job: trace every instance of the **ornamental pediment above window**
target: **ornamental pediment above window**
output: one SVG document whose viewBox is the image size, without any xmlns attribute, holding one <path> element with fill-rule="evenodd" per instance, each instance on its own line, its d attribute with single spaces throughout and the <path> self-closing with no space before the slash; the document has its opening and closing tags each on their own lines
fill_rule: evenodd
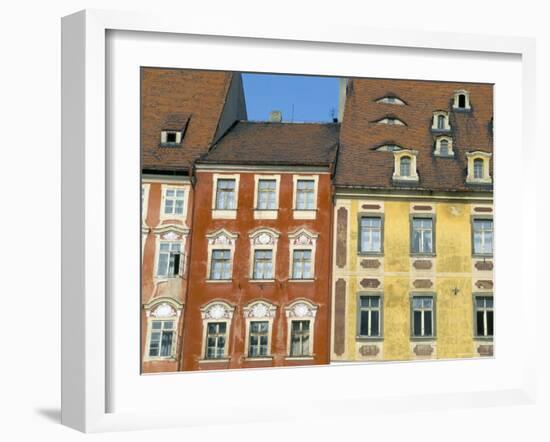
<svg viewBox="0 0 550 442">
<path fill-rule="evenodd" d="M 318 306 L 306 299 L 298 299 L 286 307 L 285 306 L 285 310 L 287 318 L 314 318 L 317 312 Z"/>
<path fill-rule="evenodd" d="M 162 225 L 157 227 L 153 229 L 153 232 L 161 238 L 159 239 L 170 241 L 177 241 L 182 239 L 189 234 L 189 229 L 183 227 L 183 226 L 175 224 L 168 224 Z"/>
<path fill-rule="evenodd" d="M 267 245 L 275 245 L 279 236 L 278 232 L 271 229 L 263 228 L 252 232 L 249 236 L 251 239 L 253 245 L 258 245 L 262 246 Z"/>
<path fill-rule="evenodd" d="M 227 303 L 222 301 L 213 301 L 201 308 L 201 315 L 203 319 L 212 319 L 216 320 L 223 319 L 232 319 L 235 308 Z"/>
<path fill-rule="evenodd" d="M 243 308 L 244 316 L 250 318 L 258 319 L 271 318 L 275 317 L 277 307 L 269 302 L 262 300 L 257 300 L 250 303 Z"/>
<path fill-rule="evenodd" d="M 206 236 L 208 240 L 208 244 L 213 245 L 226 245 L 233 246 L 238 236 L 238 235 L 230 232 L 224 229 L 220 229 Z"/>
<path fill-rule="evenodd" d="M 302 228 L 289 235 L 289 238 L 292 245 L 301 246 L 314 246 L 316 242 L 318 235 L 312 232 L 311 232 L 304 228 Z"/>
</svg>

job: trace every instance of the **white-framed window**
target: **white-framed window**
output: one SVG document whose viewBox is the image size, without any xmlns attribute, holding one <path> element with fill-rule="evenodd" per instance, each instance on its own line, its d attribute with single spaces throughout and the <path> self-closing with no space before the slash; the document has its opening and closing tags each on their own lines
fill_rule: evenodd
<svg viewBox="0 0 550 442">
<path fill-rule="evenodd" d="M 201 308 L 201 315 L 203 323 L 203 339 L 202 350 L 203 360 L 214 361 L 227 360 L 228 356 L 228 349 L 231 324 L 235 307 L 223 301 L 212 301 Z"/>
<path fill-rule="evenodd" d="M 402 100 L 396 96 L 385 96 L 376 100 L 376 103 L 384 104 L 401 105 L 405 105 L 406 103 Z"/>
<path fill-rule="evenodd" d="M 164 204 L 163 211 L 164 215 L 171 215 L 182 216 L 184 212 L 185 192 L 183 188 L 169 187 L 164 188 Z"/>
<path fill-rule="evenodd" d="M 231 233 L 224 229 L 220 229 L 207 235 L 208 245 L 207 278 L 208 282 L 222 282 L 232 280 L 232 275 L 233 261 L 235 246 L 235 242 L 237 238 L 237 234 Z"/>
<path fill-rule="evenodd" d="M 294 183 L 293 194 L 294 209 L 293 214 L 294 219 L 315 219 L 317 207 L 318 185 L 319 175 L 305 176 L 294 175 L 293 178 Z"/>
<path fill-rule="evenodd" d="M 474 255 L 491 256 L 493 253 L 493 220 L 488 218 L 473 218 L 472 223 L 472 233 L 473 253 Z"/>
<path fill-rule="evenodd" d="M 381 119 L 374 122 L 375 124 L 382 125 L 391 125 L 402 126 L 406 126 L 406 123 L 398 118 L 394 117 L 386 117 Z"/>
<path fill-rule="evenodd" d="M 263 281 L 275 279 L 277 247 L 279 232 L 272 229 L 265 228 L 261 228 L 254 231 L 249 235 L 250 241 L 251 264 L 250 273 L 250 279 L 253 281 Z"/>
<path fill-rule="evenodd" d="M 411 219 L 411 254 L 426 254 L 430 255 L 435 253 L 434 217 L 430 216 L 413 216 Z"/>
<path fill-rule="evenodd" d="M 432 125 L 431 129 L 434 131 L 450 131 L 451 129 L 448 112 L 444 111 L 433 111 Z"/>
<path fill-rule="evenodd" d="M 255 300 L 244 306 L 243 311 L 245 320 L 246 332 L 245 342 L 246 354 L 248 359 L 255 359 L 268 358 L 272 357 L 271 347 L 273 322 L 276 312 L 277 307 L 269 302 L 262 300 Z"/>
<path fill-rule="evenodd" d="M 314 356 L 314 329 L 316 316 L 318 307 L 310 301 L 302 298 L 294 301 L 285 308 L 288 328 L 288 339 L 287 343 L 288 349 L 288 354 L 287 358 L 310 359 Z"/>
<path fill-rule="evenodd" d="M 229 175 L 225 174 L 213 174 L 212 216 L 213 219 L 235 219 L 237 214 L 240 175 L 238 174 Z"/>
<path fill-rule="evenodd" d="M 161 146 L 175 146 L 180 144 L 182 140 L 182 136 L 183 132 L 182 131 L 172 130 L 165 130 L 161 131 L 161 140 L 160 142 Z"/>
<path fill-rule="evenodd" d="M 359 221 L 359 253 L 382 253 L 383 245 L 383 220 L 381 215 L 372 215 L 361 215 Z"/>
<path fill-rule="evenodd" d="M 183 263 L 182 254 L 182 246 L 181 241 L 167 241 L 161 240 L 159 246 L 158 250 L 157 273 L 157 277 L 174 277 L 180 275 Z"/>
<path fill-rule="evenodd" d="M 414 338 L 435 338 L 435 299 L 433 295 L 413 295 L 411 298 L 411 336 Z"/>
<path fill-rule="evenodd" d="M 400 146 L 396 144 L 384 144 L 379 146 L 374 150 L 378 151 L 387 152 L 393 152 L 402 150 L 404 149 Z"/>
<path fill-rule="evenodd" d="M 468 165 L 468 171 L 466 179 L 466 183 L 471 184 L 492 184 L 492 179 L 490 175 L 490 160 L 492 153 L 480 151 L 475 151 L 473 152 L 467 152 L 466 154 Z"/>
<path fill-rule="evenodd" d="M 289 243 L 290 261 L 289 273 L 291 281 L 312 281 L 315 277 L 315 262 L 316 246 L 318 235 L 303 228 L 289 234 L 290 245 Z"/>
<path fill-rule="evenodd" d="M 142 183 L 141 186 L 141 205 L 142 223 L 144 223 L 147 218 L 148 210 L 149 192 L 150 188 L 150 184 L 148 183 Z"/>
<path fill-rule="evenodd" d="M 481 295 L 474 295 L 475 335 L 478 338 L 492 338 L 494 334 L 494 313 L 493 296 Z"/>
<path fill-rule="evenodd" d="M 416 159 L 419 151 L 405 149 L 398 151 L 394 151 L 394 171 L 392 179 L 396 181 L 411 182 L 417 182 L 419 179 L 416 167 Z"/>
<path fill-rule="evenodd" d="M 453 110 L 462 110 L 467 111 L 471 109 L 470 97 L 470 93 L 466 90 L 458 90 L 454 92 L 453 103 Z"/>
<path fill-rule="evenodd" d="M 453 145 L 453 141 L 451 137 L 445 136 L 440 136 L 436 138 L 435 145 L 434 155 L 438 156 L 447 157 L 454 156 Z"/>
<path fill-rule="evenodd" d="M 255 175 L 255 187 L 254 202 L 255 206 L 254 215 L 254 219 L 276 219 L 278 215 L 279 201 L 280 175 Z"/>
<path fill-rule="evenodd" d="M 143 305 L 147 318 L 147 334 L 144 355 L 144 361 L 170 359 L 175 359 L 177 342 L 177 328 L 183 305 L 177 301 L 171 298 L 155 298 L 151 303 Z"/>
<path fill-rule="evenodd" d="M 357 333 L 358 337 L 375 338 L 380 338 L 382 335 L 382 328 L 381 324 L 382 320 L 382 297 L 378 294 L 361 294 L 358 298 L 358 312 Z"/>
</svg>

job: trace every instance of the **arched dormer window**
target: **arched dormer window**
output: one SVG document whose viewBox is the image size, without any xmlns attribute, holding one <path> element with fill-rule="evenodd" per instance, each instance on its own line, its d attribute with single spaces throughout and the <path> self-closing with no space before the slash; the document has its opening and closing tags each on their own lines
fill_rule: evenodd
<svg viewBox="0 0 550 442">
<path fill-rule="evenodd" d="M 445 136 L 441 136 L 436 138 L 435 145 L 434 155 L 444 157 L 450 157 L 454 156 L 453 145 L 453 141 L 451 137 Z"/>
<path fill-rule="evenodd" d="M 385 144 L 378 146 L 373 149 L 374 150 L 382 152 L 391 152 L 398 151 L 403 149 L 402 147 L 396 144 Z"/>
<path fill-rule="evenodd" d="M 378 125 L 391 125 L 402 126 L 406 126 L 405 122 L 395 117 L 391 117 L 389 116 L 375 121 L 374 123 Z"/>
<path fill-rule="evenodd" d="M 392 177 L 394 181 L 411 182 L 417 182 L 419 178 L 417 173 L 416 166 L 416 159 L 418 152 L 414 150 L 403 149 L 403 150 L 394 152 L 394 173 Z"/>
<path fill-rule="evenodd" d="M 467 111 L 471 109 L 470 100 L 470 95 L 468 91 L 464 90 L 458 90 L 454 92 L 453 109 L 458 110 Z"/>
<path fill-rule="evenodd" d="M 449 114 L 445 111 L 434 111 L 433 115 L 431 131 L 443 132 L 450 131 L 451 127 L 449 121 Z"/>
<path fill-rule="evenodd" d="M 475 151 L 466 153 L 466 155 L 468 162 L 468 169 L 466 183 L 471 184 L 492 184 L 492 179 L 490 175 L 490 159 L 492 155 L 490 152 Z"/>
<path fill-rule="evenodd" d="M 402 100 L 396 96 L 392 95 L 388 95 L 383 97 L 376 100 L 376 103 L 384 104 L 401 105 L 406 105 L 406 103 Z"/>
</svg>

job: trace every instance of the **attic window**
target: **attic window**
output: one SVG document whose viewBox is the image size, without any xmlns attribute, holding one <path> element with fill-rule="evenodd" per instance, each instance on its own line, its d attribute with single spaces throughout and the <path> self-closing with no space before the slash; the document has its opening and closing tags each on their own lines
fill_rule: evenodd
<svg viewBox="0 0 550 442">
<path fill-rule="evenodd" d="M 490 159 L 492 155 L 491 153 L 479 151 L 465 153 L 468 161 L 468 171 L 466 179 L 466 182 L 470 184 L 492 184 L 492 179 L 490 175 Z"/>
<path fill-rule="evenodd" d="M 375 148 L 374 150 L 379 151 L 388 152 L 392 152 L 399 151 L 403 149 L 401 146 L 394 144 L 385 144 Z"/>
<path fill-rule="evenodd" d="M 385 118 L 378 120 L 373 123 L 377 124 L 392 125 L 406 126 L 406 124 L 401 120 L 397 118 L 393 117 L 385 117 Z"/>
<path fill-rule="evenodd" d="M 456 110 L 460 110 L 467 111 L 471 109 L 470 102 L 470 95 L 468 91 L 464 90 L 459 90 L 454 92 L 453 109 Z"/>
<path fill-rule="evenodd" d="M 444 157 L 454 157 L 453 145 L 453 141 L 451 137 L 445 136 L 441 136 L 437 138 L 436 137 L 434 155 Z"/>
<path fill-rule="evenodd" d="M 445 111 L 433 111 L 432 128 L 431 126 L 432 131 L 436 131 L 441 132 L 450 131 L 451 127 L 449 121 L 449 114 Z"/>
<path fill-rule="evenodd" d="M 160 136 L 160 147 L 178 147 L 182 142 L 191 117 L 191 114 L 179 113 L 169 113 L 164 118 L 162 122 L 162 128 Z"/>
<path fill-rule="evenodd" d="M 405 182 L 416 183 L 419 179 L 416 164 L 416 160 L 418 153 L 416 150 L 402 149 L 402 150 L 394 152 L 394 172 L 392 177 L 394 182 Z"/>
<path fill-rule="evenodd" d="M 161 145 L 166 146 L 174 146 L 180 144 L 182 139 L 182 132 L 180 131 L 168 130 L 163 130 L 161 133 Z"/>
<path fill-rule="evenodd" d="M 386 96 L 376 100 L 377 103 L 386 104 L 401 105 L 405 105 L 406 103 L 397 97 L 395 96 Z"/>
</svg>

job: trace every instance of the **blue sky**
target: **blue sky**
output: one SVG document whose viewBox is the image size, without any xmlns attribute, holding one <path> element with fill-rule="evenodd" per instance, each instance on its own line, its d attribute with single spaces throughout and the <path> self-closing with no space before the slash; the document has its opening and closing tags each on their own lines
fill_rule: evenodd
<svg viewBox="0 0 550 442">
<path fill-rule="evenodd" d="M 248 117 L 249 120 L 267 120 L 271 110 L 280 110 L 283 114 L 283 121 L 310 122 L 332 121 L 331 108 L 337 118 L 338 112 L 339 79 L 335 77 L 324 77 L 270 74 L 258 74 L 242 73 Z M 292 110 L 294 104 L 294 113 Z"/>
</svg>

